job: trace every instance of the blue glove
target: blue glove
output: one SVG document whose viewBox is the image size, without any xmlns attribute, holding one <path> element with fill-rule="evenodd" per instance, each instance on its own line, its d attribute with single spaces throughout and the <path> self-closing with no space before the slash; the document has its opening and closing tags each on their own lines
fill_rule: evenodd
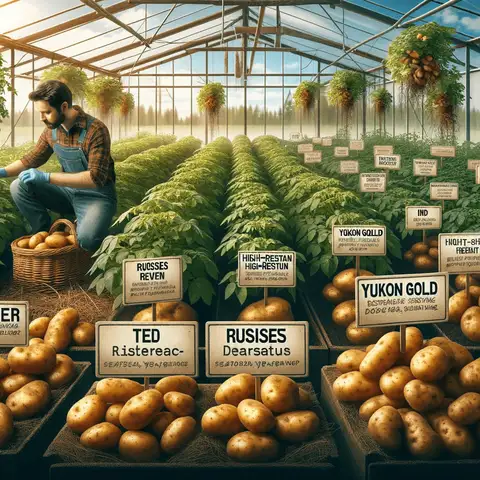
<svg viewBox="0 0 480 480">
<path fill-rule="evenodd" d="M 27 184 L 32 183 L 37 185 L 44 183 L 50 183 L 50 173 L 43 172 L 38 170 L 34 168 L 30 168 L 20 173 L 19 177 L 21 181 Z"/>
<path fill-rule="evenodd" d="M 0 168 L 0 178 L 4 178 L 8 177 L 8 175 L 5 168 Z"/>
</svg>

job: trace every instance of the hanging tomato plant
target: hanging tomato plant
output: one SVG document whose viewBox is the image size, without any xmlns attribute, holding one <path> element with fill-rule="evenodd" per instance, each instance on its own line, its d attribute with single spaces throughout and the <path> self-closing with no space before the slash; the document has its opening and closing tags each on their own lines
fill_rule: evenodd
<svg viewBox="0 0 480 480">
<path fill-rule="evenodd" d="M 309 111 L 314 107 L 315 101 L 318 96 L 319 84 L 316 82 L 304 81 L 299 84 L 294 93 L 293 97 L 296 108 L 305 111 Z"/>
<path fill-rule="evenodd" d="M 118 108 L 120 113 L 122 117 L 126 118 L 133 110 L 135 106 L 135 102 L 133 94 L 125 92 L 122 92 L 121 99 Z"/>
<path fill-rule="evenodd" d="M 375 112 L 380 115 L 384 115 L 389 108 L 392 104 L 393 98 L 391 93 L 385 88 L 380 88 L 373 91 L 370 96 L 375 109 Z"/>
<path fill-rule="evenodd" d="M 220 109 L 225 105 L 225 91 L 223 86 L 219 83 L 208 83 L 202 87 L 197 97 L 197 104 L 200 112 L 206 112 L 211 132 L 213 132 L 218 126 Z"/>
<path fill-rule="evenodd" d="M 68 64 L 58 64 L 45 70 L 42 75 L 42 81 L 53 80 L 57 80 L 63 82 L 68 86 L 72 93 L 73 98 L 77 101 L 82 100 L 85 96 L 88 80 L 86 73 L 78 67 Z"/>
<path fill-rule="evenodd" d="M 103 115 L 108 115 L 112 109 L 117 108 L 120 104 L 122 100 L 123 86 L 119 79 L 105 76 L 100 76 L 87 83 L 86 97 L 88 104 L 92 107 L 98 108 Z"/>
</svg>

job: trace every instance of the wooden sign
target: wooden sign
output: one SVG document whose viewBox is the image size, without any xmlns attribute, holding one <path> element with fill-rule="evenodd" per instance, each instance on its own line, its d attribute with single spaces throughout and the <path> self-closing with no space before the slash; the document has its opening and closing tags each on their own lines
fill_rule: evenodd
<svg viewBox="0 0 480 480">
<path fill-rule="evenodd" d="M 429 176 L 437 176 L 437 163 L 438 163 L 436 159 L 413 159 L 413 175 L 416 176 L 428 177 Z"/>
<path fill-rule="evenodd" d="M 361 173 L 360 176 L 360 191 L 363 193 L 384 193 L 386 190 L 386 173 Z"/>
<path fill-rule="evenodd" d="M 456 147 L 454 146 L 433 146 L 433 144 L 430 148 L 430 155 L 435 156 L 447 158 L 451 158 L 456 156 Z"/>
<path fill-rule="evenodd" d="M 348 157 L 349 155 L 349 148 L 347 147 L 335 147 L 334 152 L 334 156 L 337 157 Z"/>
<path fill-rule="evenodd" d="M 419 230 L 440 229 L 442 225 L 442 208 L 439 206 L 406 206 L 406 230 Z"/>
<path fill-rule="evenodd" d="M 383 146 L 374 146 L 374 155 L 393 155 L 394 151 L 393 146 L 391 145 L 385 145 Z"/>
<path fill-rule="evenodd" d="M 375 165 L 374 163 L 375 168 L 393 170 L 400 170 L 401 166 L 401 155 L 375 155 Z"/>
</svg>

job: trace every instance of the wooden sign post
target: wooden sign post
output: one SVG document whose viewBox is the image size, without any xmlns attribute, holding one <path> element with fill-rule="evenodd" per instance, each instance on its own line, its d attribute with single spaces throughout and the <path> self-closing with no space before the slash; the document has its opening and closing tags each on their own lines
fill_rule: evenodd
<svg viewBox="0 0 480 480">
<path fill-rule="evenodd" d="M 424 185 L 427 181 L 427 177 L 433 177 L 437 176 L 438 172 L 437 167 L 437 159 L 413 159 L 413 176 L 421 176 L 424 180 Z"/>
<path fill-rule="evenodd" d="M 433 146 L 433 144 L 430 148 L 430 154 L 433 156 L 440 157 L 440 167 L 443 168 L 443 159 L 446 158 L 454 158 L 456 155 L 456 147 L 454 146 Z"/>
<path fill-rule="evenodd" d="M 458 183 L 444 182 L 431 182 L 430 185 L 430 200 L 440 200 L 442 205 L 442 212 L 445 207 L 445 200 L 451 200 L 456 201 L 459 197 L 459 187 Z"/>
<path fill-rule="evenodd" d="M 405 218 L 407 230 L 422 230 L 422 242 L 426 244 L 426 231 L 433 229 L 441 229 L 442 223 L 442 208 L 439 206 L 406 206 Z"/>
<path fill-rule="evenodd" d="M 361 173 L 360 176 L 360 193 L 370 193 L 372 201 L 374 197 L 374 193 L 385 193 L 386 189 L 387 181 L 387 177 L 385 173 Z"/>
<path fill-rule="evenodd" d="M 25 301 L 0 301 L 0 323 L 2 327 L 0 338 L 0 347 L 7 347 L 28 346 L 29 342 L 29 302 Z"/>
</svg>

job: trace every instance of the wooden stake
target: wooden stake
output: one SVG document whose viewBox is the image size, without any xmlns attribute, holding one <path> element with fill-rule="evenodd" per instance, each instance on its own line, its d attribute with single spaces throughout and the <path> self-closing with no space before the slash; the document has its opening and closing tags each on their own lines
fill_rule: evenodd
<svg viewBox="0 0 480 480">
<path fill-rule="evenodd" d="M 442 205 L 442 214 L 445 208 L 445 200 L 442 199 L 441 201 Z"/>
<path fill-rule="evenodd" d="M 152 321 L 155 322 L 156 320 L 156 303 L 153 303 L 152 306 Z"/>
<path fill-rule="evenodd" d="M 443 168 L 443 157 L 441 157 L 440 167 Z"/>
<path fill-rule="evenodd" d="M 421 231 L 423 232 L 422 235 L 422 242 L 425 243 L 426 243 L 426 230 Z"/>
<path fill-rule="evenodd" d="M 465 287 L 466 285 L 467 301 L 470 305 L 471 303 L 470 285 L 470 274 L 467 273 L 466 276 L 466 282 Z"/>
<path fill-rule="evenodd" d="M 150 388 L 150 384 L 149 377 L 144 377 L 144 391 L 148 390 Z"/>
<path fill-rule="evenodd" d="M 401 325 L 400 328 L 400 352 L 403 353 L 406 351 L 406 327 L 405 325 Z"/>
<path fill-rule="evenodd" d="M 424 184 L 428 183 L 427 182 L 427 178 L 425 175 L 424 180 Z"/>
<path fill-rule="evenodd" d="M 268 287 L 264 287 L 264 306 L 267 306 L 268 291 Z"/>
<path fill-rule="evenodd" d="M 374 194 L 375 193 L 371 192 L 371 201 L 375 200 L 374 199 Z"/>
<path fill-rule="evenodd" d="M 255 400 L 260 401 L 261 401 L 261 386 L 262 382 L 261 377 L 255 377 Z"/>
<path fill-rule="evenodd" d="M 355 259 L 355 275 L 356 277 L 360 276 L 360 256 L 356 256 Z"/>
</svg>

